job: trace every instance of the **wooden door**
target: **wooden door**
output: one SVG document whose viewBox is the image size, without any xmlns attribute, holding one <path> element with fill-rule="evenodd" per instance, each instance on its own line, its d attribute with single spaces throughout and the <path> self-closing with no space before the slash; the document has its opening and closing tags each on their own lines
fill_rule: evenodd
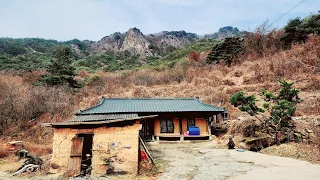
<svg viewBox="0 0 320 180">
<path fill-rule="evenodd" d="M 83 142 L 84 138 L 82 137 L 74 137 L 72 140 L 71 150 L 69 162 L 68 171 L 70 176 L 74 176 L 79 174 L 81 169 L 82 154 L 83 146 Z"/>
</svg>

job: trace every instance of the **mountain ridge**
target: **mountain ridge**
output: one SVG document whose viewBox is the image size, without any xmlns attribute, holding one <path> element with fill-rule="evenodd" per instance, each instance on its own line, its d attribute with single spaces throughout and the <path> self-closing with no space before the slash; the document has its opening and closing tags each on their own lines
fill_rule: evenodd
<svg viewBox="0 0 320 180">
<path fill-rule="evenodd" d="M 226 27 L 220 28 L 218 32 L 212 34 L 208 34 L 201 36 L 195 33 L 187 32 L 183 30 L 177 31 L 162 31 L 157 33 L 147 34 L 144 35 L 139 29 L 135 27 L 130 29 L 124 33 L 116 32 L 108 36 L 103 37 L 102 39 L 94 43 L 90 47 L 91 51 L 96 53 L 108 51 L 119 52 L 127 50 L 132 54 L 139 54 L 144 57 L 149 56 L 162 56 L 162 55 L 184 47 L 188 44 L 200 39 L 209 39 L 214 38 L 221 39 L 232 36 L 239 36 L 243 35 L 244 31 L 239 31 L 237 27 L 227 26 Z"/>
<path fill-rule="evenodd" d="M 230 26 L 225 26 L 227 27 L 220 28 L 218 32 L 212 34 L 200 35 L 182 30 L 178 31 L 162 31 L 150 34 L 143 34 L 137 27 L 131 28 L 125 32 L 116 32 L 109 35 L 105 36 L 98 41 L 82 40 L 74 39 L 66 41 L 59 41 L 51 39 L 35 38 L 0 38 L 0 54 L 6 54 L 15 56 L 26 53 L 26 51 L 30 48 L 37 52 L 45 53 L 48 52 L 52 52 L 58 45 L 68 45 L 74 50 L 77 55 L 82 56 L 89 54 L 92 54 L 104 52 L 109 52 L 118 53 L 126 51 L 133 55 L 139 54 L 143 57 L 152 56 L 162 56 L 175 50 L 180 49 L 189 44 L 197 40 L 204 39 L 210 39 L 214 38 L 219 39 L 235 35 L 243 35 L 244 31 L 239 31 L 238 28 L 234 28 Z"/>
</svg>

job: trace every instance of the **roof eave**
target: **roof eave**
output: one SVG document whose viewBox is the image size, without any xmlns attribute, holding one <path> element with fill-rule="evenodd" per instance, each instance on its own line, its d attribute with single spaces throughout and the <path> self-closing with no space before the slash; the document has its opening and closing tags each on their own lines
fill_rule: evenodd
<svg viewBox="0 0 320 180">
<path fill-rule="evenodd" d="M 189 111 L 191 110 L 187 111 L 125 111 L 109 112 L 101 112 L 85 113 L 75 114 L 78 115 L 95 115 L 102 114 L 100 115 L 106 114 L 110 114 L 127 113 L 172 113 L 179 112 L 177 113 L 186 112 L 225 112 L 226 110 L 222 108 L 220 109 L 222 110 L 210 110 L 194 111 Z"/>
<path fill-rule="evenodd" d="M 150 115 L 148 116 L 143 116 L 132 118 L 123 119 L 119 119 L 103 121 L 99 121 L 83 122 L 73 122 L 55 123 L 44 123 L 40 126 L 43 127 L 50 127 L 65 126 L 69 126 L 86 125 L 96 125 L 107 124 L 112 123 L 125 121 L 140 120 L 153 118 L 159 116 L 157 115 Z"/>
</svg>

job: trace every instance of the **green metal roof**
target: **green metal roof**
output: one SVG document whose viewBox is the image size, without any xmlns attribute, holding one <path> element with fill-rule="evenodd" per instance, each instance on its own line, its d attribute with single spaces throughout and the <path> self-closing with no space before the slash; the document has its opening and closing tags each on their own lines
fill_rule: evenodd
<svg viewBox="0 0 320 180">
<path fill-rule="evenodd" d="M 105 98 L 103 97 L 99 105 L 83 110 L 79 110 L 81 111 L 77 113 L 77 115 L 90 114 L 97 114 L 120 113 L 128 113 L 149 112 L 224 112 L 225 110 L 224 108 L 212 106 L 212 105 L 202 103 L 199 99 L 195 98 Z"/>
<path fill-rule="evenodd" d="M 139 115 L 135 113 L 133 114 L 101 114 L 83 115 L 79 115 L 74 117 L 70 122 L 81 122 L 98 121 L 112 120 L 117 119 L 124 119 L 137 118 L 138 116 Z"/>
<path fill-rule="evenodd" d="M 116 119 L 101 121 L 89 121 L 81 122 L 83 121 L 77 122 L 70 122 L 54 123 L 42 123 L 41 127 L 58 127 L 60 128 L 73 126 L 86 125 L 100 125 L 112 123 L 124 122 L 125 121 L 143 120 L 153 118 L 158 116 L 156 115 L 150 115 L 146 116 L 142 116 L 130 118 L 122 119 Z"/>
</svg>

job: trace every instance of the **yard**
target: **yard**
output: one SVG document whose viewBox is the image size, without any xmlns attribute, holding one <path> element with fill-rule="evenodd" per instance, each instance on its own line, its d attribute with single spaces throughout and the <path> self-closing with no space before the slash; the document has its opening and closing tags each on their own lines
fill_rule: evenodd
<svg viewBox="0 0 320 180">
<path fill-rule="evenodd" d="M 235 150 L 217 149 L 218 146 L 215 141 L 199 141 L 193 142 L 187 141 L 181 142 L 177 141 L 171 142 L 160 142 L 147 143 L 158 165 L 162 167 L 159 174 L 150 176 L 144 175 L 138 177 L 126 175 L 118 175 L 110 177 L 100 178 L 93 179 L 115 179 L 168 180 L 173 180 L 177 179 L 182 180 L 241 180 L 255 179 L 264 180 L 282 180 L 286 179 L 295 180 L 316 180 L 320 175 L 320 165 L 288 158 L 268 155 L 248 151 L 240 152 Z M 2 172 L 11 169 L 15 169 L 21 164 L 18 162 L 10 162 L 0 161 L 0 180 L 9 179 L 33 179 L 37 180 L 50 179 L 63 179 L 61 174 L 42 175 L 37 173 L 33 174 L 25 174 L 14 178 L 7 172 Z M 83 180 L 87 178 L 78 178 Z"/>
<path fill-rule="evenodd" d="M 164 172 L 159 175 L 156 179 L 161 180 L 173 179 L 186 180 L 192 179 L 207 180 L 221 180 L 228 179 L 237 180 L 258 179 L 262 180 L 266 179 L 281 180 L 285 179 L 298 180 L 309 180 L 318 179 L 320 176 L 320 165 L 316 165 L 305 161 L 301 161 L 293 159 L 275 156 L 271 156 L 247 151 L 243 152 L 239 152 L 235 150 L 219 149 L 215 149 L 216 145 L 213 141 L 208 141 L 204 142 L 155 142 L 149 143 L 150 146 L 155 159 L 166 161 Z"/>
</svg>

